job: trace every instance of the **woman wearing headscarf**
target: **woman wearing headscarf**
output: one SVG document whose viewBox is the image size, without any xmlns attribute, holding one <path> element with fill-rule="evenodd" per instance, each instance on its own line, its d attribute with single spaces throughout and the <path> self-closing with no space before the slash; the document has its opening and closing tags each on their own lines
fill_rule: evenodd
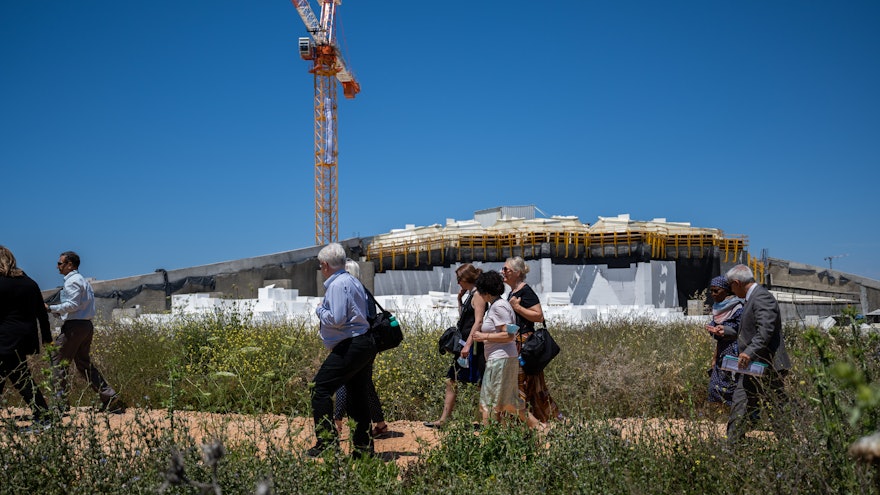
<svg viewBox="0 0 880 495">
<path fill-rule="evenodd" d="M 727 278 L 723 275 L 711 279 L 709 291 L 713 301 L 711 321 L 706 325 L 707 332 L 716 340 L 716 347 L 709 372 L 709 381 L 708 398 L 709 402 L 722 402 L 728 405 L 732 404 L 732 397 L 736 382 L 731 373 L 721 368 L 724 355 L 739 356 L 737 338 L 744 301 L 732 293 Z"/>
<path fill-rule="evenodd" d="M 522 257 L 517 256 L 507 259 L 502 270 L 504 281 L 511 289 L 507 299 L 516 314 L 516 323 L 520 328 L 516 339 L 518 351 L 535 329 L 533 324 L 544 321 L 543 313 L 539 298 L 532 288 L 525 281 L 529 268 Z M 526 374 L 520 366 L 519 375 L 519 385 L 520 395 L 528 405 L 531 412 L 542 424 L 552 419 L 563 419 L 558 407 L 552 398 L 545 380 L 543 371 L 534 375 Z"/>
<path fill-rule="evenodd" d="M 48 421 L 48 405 L 40 390 L 34 384 L 26 359 L 28 355 L 39 353 L 41 337 L 44 345 L 52 342 L 48 316 L 38 285 L 19 268 L 11 251 L 4 246 L 0 246 L 0 395 L 8 378 L 27 404 L 31 407 L 35 421 Z"/>
</svg>

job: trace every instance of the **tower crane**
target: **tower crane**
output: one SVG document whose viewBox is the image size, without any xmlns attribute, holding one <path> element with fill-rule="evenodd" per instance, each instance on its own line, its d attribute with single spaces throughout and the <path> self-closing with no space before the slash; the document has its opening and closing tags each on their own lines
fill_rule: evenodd
<svg viewBox="0 0 880 495">
<path fill-rule="evenodd" d="M 300 57 L 313 62 L 310 71 L 314 77 L 315 177 L 315 244 L 323 244 L 338 241 L 338 216 L 337 165 L 338 155 L 337 132 L 337 79 L 341 84 L 345 98 L 354 98 L 360 90 L 360 86 L 348 69 L 336 41 L 336 9 L 342 0 L 321 0 L 320 18 L 316 17 L 310 6 L 309 0 L 292 0 L 311 37 L 301 37 L 298 41 Z"/>
<path fill-rule="evenodd" d="M 828 256 L 824 258 L 829 264 L 829 270 L 833 269 L 833 259 L 840 258 L 848 256 L 848 254 L 842 254 L 840 255 L 836 255 Z"/>
</svg>

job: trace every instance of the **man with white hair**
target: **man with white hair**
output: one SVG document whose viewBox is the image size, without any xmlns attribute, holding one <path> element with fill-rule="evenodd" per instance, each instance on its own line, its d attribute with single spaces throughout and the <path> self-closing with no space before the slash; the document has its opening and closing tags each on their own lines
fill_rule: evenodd
<svg viewBox="0 0 880 495">
<path fill-rule="evenodd" d="M 747 424 L 758 418 L 763 408 L 769 413 L 777 437 L 786 432 L 784 407 L 787 401 L 783 380 L 791 366 L 783 338 L 781 317 L 777 301 L 769 291 L 757 283 L 751 270 L 746 265 L 735 265 L 726 274 L 732 292 L 738 297 L 746 300 L 742 313 L 738 339 L 739 356 L 738 363 L 740 369 L 747 369 L 753 361 L 767 366 L 762 376 L 756 376 L 739 373 L 736 387 L 732 399 L 733 403 L 727 429 L 728 442 L 733 444 L 745 435 Z"/>
<path fill-rule="evenodd" d="M 352 437 L 354 448 L 352 455 L 356 457 L 374 455 L 373 440 L 370 435 L 370 418 L 367 392 L 371 378 L 372 366 L 376 353 L 375 343 L 369 332 L 367 296 L 361 283 L 345 270 L 346 256 L 344 248 L 339 243 L 330 243 L 317 254 L 321 273 L 324 278 L 325 295 L 322 304 L 315 310 L 320 322 L 320 335 L 325 346 L 330 352 L 313 379 L 311 390 L 311 402 L 315 426 L 316 444 L 305 453 L 310 457 L 319 457 L 329 448 L 338 446 L 338 435 L 333 423 L 333 408 L 332 397 L 338 388 L 345 384 L 348 392 L 348 414 L 357 423 Z"/>
</svg>

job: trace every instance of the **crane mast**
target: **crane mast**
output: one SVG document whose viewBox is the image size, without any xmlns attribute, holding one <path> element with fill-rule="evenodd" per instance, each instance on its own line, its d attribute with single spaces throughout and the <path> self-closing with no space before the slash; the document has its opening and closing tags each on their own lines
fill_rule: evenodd
<svg viewBox="0 0 880 495">
<path fill-rule="evenodd" d="M 354 98 L 361 88 L 347 68 L 336 41 L 335 23 L 336 19 L 336 7 L 342 0 L 321 0 L 320 20 L 313 12 L 308 0 L 292 0 L 312 38 L 299 38 L 299 51 L 302 58 L 313 62 L 310 71 L 314 76 L 315 170 L 315 244 L 323 244 L 338 241 L 338 187 L 337 98 L 337 79 L 342 85 L 345 98 Z"/>
</svg>

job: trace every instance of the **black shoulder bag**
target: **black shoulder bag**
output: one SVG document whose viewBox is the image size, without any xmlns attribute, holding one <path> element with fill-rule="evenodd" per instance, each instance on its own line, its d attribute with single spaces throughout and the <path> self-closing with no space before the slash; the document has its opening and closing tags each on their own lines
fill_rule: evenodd
<svg viewBox="0 0 880 495">
<path fill-rule="evenodd" d="M 368 316 L 368 321 L 370 325 L 370 334 L 372 335 L 378 352 L 380 352 L 397 347 L 402 342 L 403 338 L 402 330 L 395 316 L 390 312 L 385 310 L 376 300 L 370 291 L 365 289 L 368 298 L 374 306 L 378 309 L 373 317 Z"/>
<path fill-rule="evenodd" d="M 447 328 L 438 340 L 438 349 L 440 354 L 450 353 L 454 356 L 458 356 L 463 348 L 463 342 L 466 340 L 465 335 L 465 331 L 470 332 L 470 328 L 466 329 L 462 328 L 463 318 L 460 316 L 456 326 Z M 469 293 L 467 299 L 461 303 L 461 307 L 466 311 L 470 306 L 472 298 L 472 293 Z"/>
<path fill-rule="evenodd" d="M 560 351 L 560 348 L 542 322 L 542 326 L 535 329 L 531 336 L 522 344 L 520 354 L 521 363 L 524 373 L 531 375 L 535 375 L 541 373 L 544 369 Z"/>
</svg>

